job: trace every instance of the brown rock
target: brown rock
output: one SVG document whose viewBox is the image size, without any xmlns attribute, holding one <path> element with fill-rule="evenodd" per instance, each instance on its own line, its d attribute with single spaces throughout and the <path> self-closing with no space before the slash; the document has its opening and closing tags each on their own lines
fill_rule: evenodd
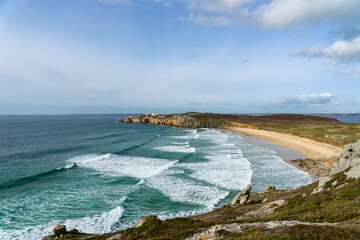
<svg viewBox="0 0 360 240">
<path fill-rule="evenodd" d="M 269 192 L 277 190 L 276 189 L 274 186 L 268 185 L 267 184 L 265 192 Z"/>
<path fill-rule="evenodd" d="M 147 118 L 143 118 L 141 122 L 141 123 L 145 124 L 149 123 L 149 119 Z"/>
<path fill-rule="evenodd" d="M 79 234 L 79 231 L 76 229 L 74 228 L 70 230 L 69 233 L 72 234 Z"/>
<path fill-rule="evenodd" d="M 67 233 L 66 228 L 66 226 L 64 225 L 59 225 L 55 227 L 53 231 L 55 235 L 67 234 L 65 233 Z"/>
<path fill-rule="evenodd" d="M 250 186 L 249 186 L 245 188 L 240 192 L 236 195 L 236 197 L 232 200 L 231 205 L 231 207 L 235 207 L 239 205 L 242 205 L 246 203 L 250 195 L 250 191 L 252 187 Z"/>
<path fill-rule="evenodd" d="M 148 216 L 139 220 L 134 226 L 136 228 L 140 227 L 147 222 L 152 221 L 161 222 L 161 220 L 156 217 L 158 216 L 149 215 L 151 216 Z"/>
<path fill-rule="evenodd" d="M 133 117 L 129 116 L 129 117 L 125 119 L 125 123 L 133 123 L 134 121 Z"/>
<path fill-rule="evenodd" d="M 118 123 L 120 123 L 124 122 L 120 117 L 118 120 Z"/>
</svg>

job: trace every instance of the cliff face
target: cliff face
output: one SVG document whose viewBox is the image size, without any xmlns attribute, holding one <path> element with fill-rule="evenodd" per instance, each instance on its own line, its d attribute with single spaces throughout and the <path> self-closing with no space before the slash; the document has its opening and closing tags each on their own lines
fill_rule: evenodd
<svg viewBox="0 0 360 240">
<path fill-rule="evenodd" d="M 142 118 L 141 122 L 143 123 L 147 123 L 157 125 L 161 124 L 162 125 L 163 125 L 188 128 L 197 128 L 206 127 L 206 124 L 202 124 L 196 119 L 190 116 L 182 115 L 178 114 L 174 114 L 174 115 L 167 117 L 162 115 L 155 117 L 146 117 Z"/>
<path fill-rule="evenodd" d="M 220 128 L 228 126 L 231 126 L 231 122 L 223 119 L 217 119 L 211 114 L 186 113 L 184 114 L 180 114 L 158 115 L 153 115 L 149 116 L 147 115 L 143 115 L 137 118 L 132 118 L 130 115 L 124 122 L 131 123 L 138 123 L 158 125 L 162 125 L 179 127 L 186 128 Z"/>
<path fill-rule="evenodd" d="M 350 178 L 354 178 L 356 179 L 360 177 L 360 140 L 356 142 L 351 144 L 346 145 L 343 150 L 340 160 L 336 167 L 332 169 L 331 173 L 334 174 L 344 171 L 346 171 L 345 175 Z"/>
<path fill-rule="evenodd" d="M 157 125 L 163 125 L 187 128 L 213 128 L 236 127 L 258 128 L 254 126 L 265 124 L 283 124 L 287 125 L 310 124 L 328 124 L 333 125 L 342 124 L 337 120 L 332 118 L 295 114 L 279 114 L 263 116 L 239 115 L 220 114 L 210 113 L 205 113 L 187 112 L 189 113 L 175 114 L 168 114 L 160 115 L 156 114 L 148 115 L 143 115 L 134 119 L 130 116 L 124 121 L 127 123 L 145 123 Z"/>
</svg>

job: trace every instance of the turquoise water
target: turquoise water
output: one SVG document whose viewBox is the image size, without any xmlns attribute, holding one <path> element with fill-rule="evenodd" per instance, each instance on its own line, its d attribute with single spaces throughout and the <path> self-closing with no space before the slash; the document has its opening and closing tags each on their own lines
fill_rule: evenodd
<svg viewBox="0 0 360 240">
<path fill-rule="evenodd" d="M 41 239 L 44 235 L 51 234 L 53 227 L 59 224 L 65 224 L 69 228 L 76 228 L 83 232 L 94 233 L 102 233 L 127 228 L 143 217 L 151 214 L 158 215 L 161 219 L 198 214 L 208 211 L 228 203 L 238 191 L 250 184 L 255 192 L 264 190 L 266 185 L 273 185 L 280 189 L 290 189 L 309 184 L 312 180 L 309 175 L 284 162 L 275 152 L 262 147 L 249 144 L 238 134 L 225 131 L 206 129 L 179 129 L 171 127 L 149 125 L 116 123 L 118 116 L 112 115 L 71 115 L 67 116 L 0 116 L 0 239 Z"/>
</svg>

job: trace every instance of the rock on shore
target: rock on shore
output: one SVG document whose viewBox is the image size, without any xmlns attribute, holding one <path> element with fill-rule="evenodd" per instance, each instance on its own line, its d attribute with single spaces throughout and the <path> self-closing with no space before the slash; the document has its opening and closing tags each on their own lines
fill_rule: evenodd
<svg viewBox="0 0 360 240">
<path fill-rule="evenodd" d="M 252 187 L 250 186 L 249 186 L 245 188 L 240 192 L 236 195 L 236 197 L 232 200 L 231 205 L 231 207 L 237 207 L 238 205 L 242 205 L 246 203 L 250 195 L 250 191 Z"/>
</svg>

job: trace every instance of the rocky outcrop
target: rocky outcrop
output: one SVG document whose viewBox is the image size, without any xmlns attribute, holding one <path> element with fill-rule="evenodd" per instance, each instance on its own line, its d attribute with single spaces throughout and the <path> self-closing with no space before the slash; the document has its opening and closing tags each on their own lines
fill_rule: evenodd
<svg viewBox="0 0 360 240">
<path fill-rule="evenodd" d="M 345 145 L 344 149 L 343 149 L 341 157 L 336 167 L 335 167 L 331 170 L 331 174 L 336 174 L 343 171 L 348 170 L 348 171 L 344 173 L 346 174 L 348 178 L 354 178 L 356 179 L 360 177 L 360 140 L 356 142 L 351 144 Z"/>
<path fill-rule="evenodd" d="M 311 194 L 314 194 L 324 191 L 324 187 L 327 182 L 331 180 L 331 177 L 324 177 L 320 178 L 318 183 L 318 187 L 313 190 Z"/>
<path fill-rule="evenodd" d="M 141 123 L 145 124 L 150 123 L 149 118 L 143 118 L 141 121 Z"/>
<path fill-rule="evenodd" d="M 293 160 L 289 161 L 297 167 L 316 176 L 320 177 L 324 177 L 332 175 L 330 173 L 334 166 L 338 163 L 339 159 L 338 157 L 330 157 L 332 158 L 322 159 L 315 159 L 309 158 Z"/>
<path fill-rule="evenodd" d="M 130 116 L 129 117 L 125 119 L 125 123 L 141 123 L 141 120 L 137 118 L 132 118 L 134 117 Z"/>
<path fill-rule="evenodd" d="M 129 116 L 129 117 L 125 119 L 125 123 L 133 123 L 133 119 L 134 121 L 133 117 Z"/>
<path fill-rule="evenodd" d="M 118 123 L 120 123 L 124 122 L 120 117 L 118 120 Z"/>
<path fill-rule="evenodd" d="M 252 187 L 250 186 L 249 186 L 245 188 L 240 192 L 236 195 L 236 196 L 231 202 L 231 207 L 236 207 L 240 205 L 242 205 L 246 203 L 250 195 L 250 191 Z"/>
<path fill-rule="evenodd" d="M 212 227 L 211 227 L 206 231 L 195 235 L 191 237 L 186 239 L 187 240 L 196 240 L 205 239 L 210 240 L 221 239 L 222 237 L 217 235 L 218 230 L 233 233 L 240 233 L 245 231 L 250 228 L 274 229 L 277 228 L 290 227 L 298 225 L 324 226 L 331 225 L 336 225 L 336 223 L 311 223 L 296 221 L 273 221 L 271 222 L 267 222 L 245 223 L 237 223 L 220 225 L 216 225 Z"/>
<path fill-rule="evenodd" d="M 69 233 L 72 234 L 79 234 L 79 231 L 76 229 L 74 228 L 70 230 Z"/>
<path fill-rule="evenodd" d="M 58 235 L 65 234 L 67 233 L 66 226 L 64 225 L 59 225 L 57 226 L 53 229 L 54 235 Z"/>
<path fill-rule="evenodd" d="M 265 193 L 275 191 L 276 189 L 274 186 L 268 185 L 266 187 Z"/>
<path fill-rule="evenodd" d="M 129 117 L 124 121 L 127 123 L 138 123 L 158 125 L 163 125 L 179 127 L 186 128 L 218 128 L 232 125 L 231 122 L 223 119 L 219 119 L 214 117 L 215 115 L 208 113 L 209 114 L 193 113 L 185 113 L 183 114 L 177 114 L 159 115 L 155 114 L 149 115 L 143 115 L 136 118 Z"/>
<path fill-rule="evenodd" d="M 120 240 L 122 238 L 122 234 L 120 233 L 119 233 L 115 235 L 110 237 L 111 238 L 105 239 L 108 240 Z"/>
<path fill-rule="evenodd" d="M 160 222 L 162 221 L 156 217 L 158 216 L 149 215 L 151 216 L 148 216 L 139 220 L 134 226 L 134 228 L 136 228 L 140 227 L 147 222 L 153 221 Z"/>
<path fill-rule="evenodd" d="M 286 203 L 286 201 L 282 199 L 274 201 L 273 201 L 263 206 L 257 210 L 253 211 L 251 211 L 242 216 L 236 218 L 237 220 L 251 218 L 258 217 L 262 217 L 268 215 L 269 215 L 275 212 L 275 210 Z"/>
</svg>

